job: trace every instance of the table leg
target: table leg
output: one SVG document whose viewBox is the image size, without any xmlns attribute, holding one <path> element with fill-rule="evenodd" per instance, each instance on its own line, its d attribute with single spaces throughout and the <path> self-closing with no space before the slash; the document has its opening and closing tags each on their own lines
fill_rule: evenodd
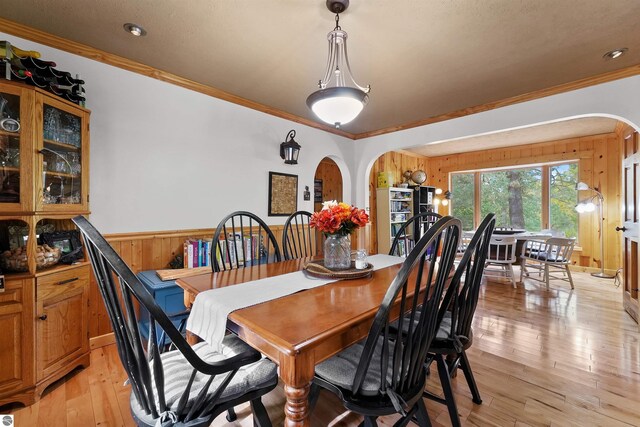
<svg viewBox="0 0 640 427">
<path fill-rule="evenodd" d="M 284 410 L 285 414 L 284 427 L 306 427 L 310 426 L 310 418 L 308 397 L 315 367 L 313 356 L 308 354 L 296 354 L 294 355 L 282 355 L 280 362 L 280 376 L 284 384 L 284 390 L 286 401 Z"/>
<path fill-rule="evenodd" d="M 286 401 L 284 410 L 285 412 L 285 426 L 310 426 L 309 417 L 308 397 L 310 388 L 310 383 L 299 388 L 290 386 L 284 384 L 284 390 Z"/>
<path fill-rule="evenodd" d="M 195 299 L 195 296 L 191 293 L 185 290 L 184 291 L 183 296 L 184 304 L 187 309 L 191 309 L 192 306 Z M 201 341 L 200 337 L 191 333 L 190 331 L 186 331 L 186 339 L 189 344 L 193 346 Z"/>
</svg>

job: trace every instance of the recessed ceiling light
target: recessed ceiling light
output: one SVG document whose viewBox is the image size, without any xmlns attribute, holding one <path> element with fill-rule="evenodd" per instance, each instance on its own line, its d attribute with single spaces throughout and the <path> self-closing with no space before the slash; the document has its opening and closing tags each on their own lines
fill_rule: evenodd
<svg viewBox="0 0 640 427">
<path fill-rule="evenodd" d="M 608 52 L 603 55 L 604 60 L 610 60 L 617 59 L 628 51 L 628 48 L 619 48 L 621 49 L 616 49 Z"/>
<path fill-rule="evenodd" d="M 147 32 L 144 28 L 139 25 L 131 23 L 127 23 L 123 25 L 124 30 L 137 37 L 146 36 Z"/>
</svg>

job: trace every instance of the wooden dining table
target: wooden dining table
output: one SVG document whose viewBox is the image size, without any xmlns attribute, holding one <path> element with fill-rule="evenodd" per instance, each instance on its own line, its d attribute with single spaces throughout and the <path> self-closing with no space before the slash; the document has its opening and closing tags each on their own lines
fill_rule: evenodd
<svg viewBox="0 0 640 427">
<path fill-rule="evenodd" d="M 228 317 L 227 328 L 279 365 L 279 375 L 284 385 L 285 403 L 285 426 L 310 426 L 308 396 L 316 364 L 328 358 L 365 337 L 388 287 L 398 272 L 402 263 L 374 271 L 371 277 L 338 281 L 231 312 Z M 189 307 L 200 292 L 302 270 L 308 259 L 299 259 L 244 268 L 181 278 L 175 282 L 185 290 L 185 304 Z"/>
</svg>

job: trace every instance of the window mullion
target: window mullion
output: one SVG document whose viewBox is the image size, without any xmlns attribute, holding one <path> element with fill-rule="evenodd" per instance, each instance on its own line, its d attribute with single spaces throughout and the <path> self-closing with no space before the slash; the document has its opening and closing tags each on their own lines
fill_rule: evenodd
<svg viewBox="0 0 640 427">
<path fill-rule="evenodd" d="M 542 168 L 542 216 L 541 221 L 543 229 L 551 229 L 550 220 L 550 170 L 549 165 L 543 165 Z"/>
<path fill-rule="evenodd" d="M 481 172 L 477 171 L 474 174 L 474 229 L 478 227 L 482 220 L 481 215 Z"/>
</svg>

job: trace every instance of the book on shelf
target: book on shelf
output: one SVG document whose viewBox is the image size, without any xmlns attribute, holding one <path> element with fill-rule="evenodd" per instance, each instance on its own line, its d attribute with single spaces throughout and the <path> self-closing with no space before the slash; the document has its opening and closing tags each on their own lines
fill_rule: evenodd
<svg viewBox="0 0 640 427">
<path fill-rule="evenodd" d="M 210 265 L 211 239 L 202 239 L 188 238 L 183 245 L 183 268 L 192 268 L 208 266 Z"/>
<path fill-rule="evenodd" d="M 229 266 L 234 265 L 250 265 L 257 264 L 264 252 L 264 248 L 262 242 L 262 237 L 258 234 L 254 234 L 250 236 L 243 236 L 237 233 L 234 235 L 227 235 L 225 239 L 221 239 L 215 243 L 215 254 L 217 263 L 220 265 L 224 264 Z"/>
</svg>

